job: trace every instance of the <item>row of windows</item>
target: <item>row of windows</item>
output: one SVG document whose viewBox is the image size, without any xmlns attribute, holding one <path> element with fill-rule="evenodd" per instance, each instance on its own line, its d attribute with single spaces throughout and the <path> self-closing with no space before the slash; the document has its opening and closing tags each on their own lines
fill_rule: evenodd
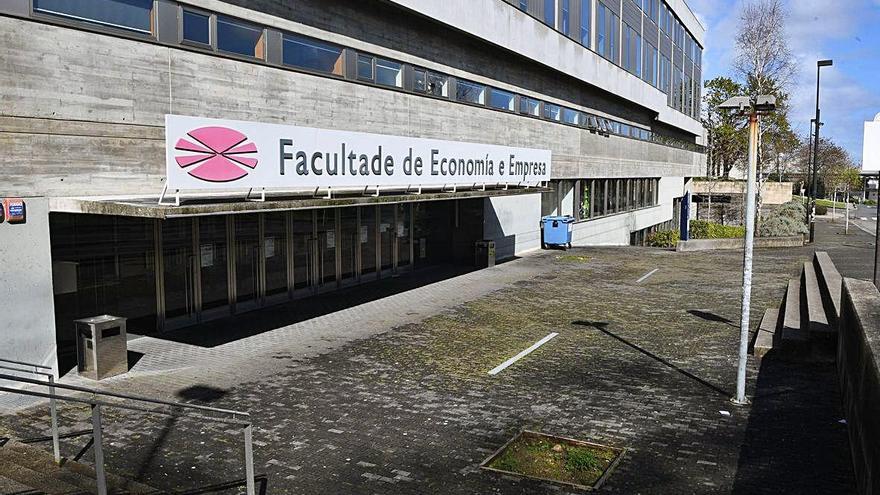
<svg viewBox="0 0 880 495">
<path fill-rule="evenodd" d="M 584 179 L 576 181 L 576 198 L 578 207 L 575 211 L 576 220 L 585 220 L 657 205 L 659 178 L 630 178 L 628 179 Z"/>
<path fill-rule="evenodd" d="M 661 70 L 659 58 L 663 56 L 659 52 L 660 39 L 644 39 L 641 25 L 631 26 L 628 21 L 621 23 L 621 17 L 608 4 L 614 0 L 596 0 L 596 35 L 595 46 L 591 44 L 590 33 L 592 0 L 558 0 L 559 22 L 555 17 L 557 3 L 553 0 L 543 0 L 537 5 L 534 0 L 519 0 L 519 9 L 534 14 L 540 11 L 544 23 L 577 40 L 588 49 L 594 47 L 595 52 L 669 95 L 669 105 L 695 118 L 699 118 L 698 108 L 691 106 L 691 111 L 684 112 L 685 105 L 675 103 L 683 100 L 668 94 L 672 82 L 673 65 L 668 65 Z M 667 5 L 660 0 L 629 0 L 645 14 L 649 22 L 657 23 L 660 33 L 681 50 L 688 63 L 677 64 L 676 71 L 690 72 L 692 66 L 701 66 L 702 49 Z M 574 11 L 580 12 L 577 19 L 571 17 Z M 695 97 L 699 101 L 699 92 Z"/>
<path fill-rule="evenodd" d="M 378 85 L 534 117 L 580 127 L 605 135 L 614 134 L 699 151 L 700 146 L 654 134 L 649 130 L 485 85 L 366 53 L 361 53 L 341 46 L 293 33 L 281 32 L 281 63 L 287 67 L 351 79 Z M 191 46 L 266 61 L 267 28 L 246 21 L 186 6 L 180 6 L 180 43 Z M 153 32 L 153 0 L 34 0 L 34 11 L 149 35 Z M 641 67 L 640 52 L 632 62 Z M 349 59 L 354 67 L 348 71 Z"/>
</svg>

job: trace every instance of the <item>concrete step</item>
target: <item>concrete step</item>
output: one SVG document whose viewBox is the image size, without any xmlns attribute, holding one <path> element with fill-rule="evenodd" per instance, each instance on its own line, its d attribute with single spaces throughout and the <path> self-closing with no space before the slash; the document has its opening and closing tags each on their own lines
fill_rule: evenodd
<svg viewBox="0 0 880 495">
<path fill-rule="evenodd" d="M 3 476 L 0 476 L 0 493 L 4 494 L 27 495 L 39 495 L 40 493 L 21 483 Z"/>
<path fill-rule="evenodd" d="M 25 486 L 30 490 L 49 495 L 63 495 L 84 494 L 91 493 L 77 485 L 56 479 L 52 474 L 41 469 L 33 469 L 23 465 L 18 462 L 20 454 L 7 447 L 0 448 L 0 476 L 12 480 Z M 54 460 L 49 455 L 49 462 L 54 464 Z"/>
<path fill-rule="evenodd" d="M 97 493 L 96 477 L 94 467 L 65 459 L 62 466 L 55 465 L 52 453 L 35 446 L 9 440 L 0 450 L 0 476 L 5 476 L 5 467 L 18 466 L 14 470 L 16 474 L 8 477 L 49 494 Z M 147 486 L 107 472 L 106 476 L 109 494 L 158 494 L 162 492 Z M 39 474 L 38 482 L 51 481 L 49 485 L 43 484 L 35 485 L 33 481 L 33 473 Z M 47 486 L 57 486 L 59 491 L 48 491 Z"/>
<path fill-rule="evenodd" d="M 779 333 L 779 337 L 780 341 L 784 347 L 796 346 L 809 343 L 809 334 L 802 329 L 801 319 L 802 315 L 801 300 L 801 280 L 798 278 L 789 281 L 784 302 L 783 323 Z"/>
<path fill-rule="evenodd" d="M 828 311 L 828 320 L 832 327 L 836 329 L 836 323 L 840 315 L 841 305 L 842 278 L 839 272 L 836 268 L 827 252 L 816 252 L 813 261 L 816 270 L 823 299 L 825 306 Z"/>
<path fill-rule="evenodd" d="M 774 346 L 774 341 L 779 322 L 780 312 L 780 308 L 767 308 L 764 313 L 756 336 L 753 348 L 753 355 L 760 359 L 770 351 Z"/>
<path fill-rule="evenodd" d="M 805 262 L 803 266 L 801 291 L 802 289 L 802 302 L 806 303 L 802 310 L 802 328 L 812 334 L 817 333 L 828 333 L 833 331 L 829 324 L 814 264 L 811 262 Z"/>
</svg>

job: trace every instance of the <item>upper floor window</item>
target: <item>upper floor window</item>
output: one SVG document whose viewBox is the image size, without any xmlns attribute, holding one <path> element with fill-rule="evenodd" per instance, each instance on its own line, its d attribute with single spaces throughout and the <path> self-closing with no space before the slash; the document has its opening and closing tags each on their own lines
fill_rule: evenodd
<svg viewBox="0 0 880 495">
<path fill-rule="evenodd" d="M 560 121 L 561 119 L 561 107 L 555 104 L 545 103 L 544 106 L 544 117 L 549 120 Z"/>
<path fill-rule="evenodd" d="M 551 27 L 555 27 L 555 17 L 556 11 L 555 4 L 555 0 L 544 0 L 544 23 Z"/>
<path fill-rule="evenodd" d="M 264 29 L 260 27 L 234 19 L 222 16 L 217 16 L 217 46 L 218 50 L 261 59 L 264 58 L 265 46 L 265 36 Z"/>
<path fill-rule="evenodd" d="M 396 87 L 402 87 L 403 80 L 402 73 L 403 75 L 402 65 L 399 63 L 387 60 L 377 58 L 375 62 L 375 82 L 382 85 Z"/>
<path fill-rule="evenodd" d="M 624 43 L 623 50 L 624 54 L 623 63 L 625 69 L 637 76 L 641 76 L 641 72 L 642 46 L 641 37 L 635 29 L 624 23 Z"/>
<path fill-rule="evenodd" d="M 282 58 L 285 65 L 338 75 L 343 75 L 343 52 L 342 48 L 331 44 L 293 34 L 285 33 L 283 39 Z"/>
<path fill-rule="evenodd" d="M 528 0 L 520 0 L 519 2 L 519 6 L 520 10 L 525 11 L 529 10 L 528 9 Z"/>
<path fill-rule="evenodd" d="M 561 12 L 561 24 L 560 28 L 561 32 L 567 35 L 571 34 L 570 25 L 570 0 L 560 0 Z"/>
<path fill-rule="evenodd" d="M 413 68 L 413 89 L 415 92 L 428 94 L 440 97 L 448 97 L 448 80 L 446 76 L 428 71 L 424 69 Z"/>
<path fill-rule="evenodd" d="M 656 87 L 658 86 L 658 49 L 650 43 L 645 40 L 644 49 L 644 65 L 642 75 L 644 80 Z"/>
<path fill-rule="evenodd" d="M 580 113 L 572 109 L 564 108 L 562 112 L 562 121 L 569 124 L 575 125 L 579 125 L 580 121 Z"/>
<path fill-rule="evenodd" d="M 211 45 L 211 40 L 210 35 L 211 31 L 210 26 L 210 14 L 203 13 L 187 9 L 183 9 L 182 14 L 182 39 L 187 41 L 204 45 Z"/>
<path fill-rule="evenodd" d="M 33 8 L 35 12 L 53 15 L 79 21 L 83 21 L 103 26 L 122 29 L 145 34 L 152 34 L 153 26 L 153 0 L 33 0 Z"/>
<path fill-rule="evenodd" d="M 483 105 L 485 102 L 486 87 L 482 85 L 458 79 L 456 83 L 456 100 L 466 102 Z"/>
<path fill-rule="evenodd" d="M 583 0 L 580 9 L 580 26 L 579 37 L 581 44 L 587 47 L 591 47 L 591 38 L 590 34 L 591 24 L 591 9 L 590 0 Z"/>
<path fill-rule="evenodd" d="M 509 92 L 492 88 L 490 96 L 489 105 L 494 108 L 511 111 L 515 111 L 515 95 Z"/>
<path fill-rule="evenodd" d="M 540 117 L 540 101 L 535 99 L 524 96 L 520 98 L 520 113 L 537 117 Z"/>
<path fill-rule="evenodd" d="M 614 63 L 618 63 L 619 59 L 619 29 L 620 20 L 618 16 L 601 2 L 597 2 L 597 43 L 596 50 L 600 55 Z"/>
</svg>

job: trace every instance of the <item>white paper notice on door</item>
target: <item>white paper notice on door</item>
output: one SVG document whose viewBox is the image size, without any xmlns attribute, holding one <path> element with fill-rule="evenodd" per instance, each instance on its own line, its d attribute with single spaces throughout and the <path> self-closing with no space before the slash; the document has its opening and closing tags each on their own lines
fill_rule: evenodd
<svg viewBox="0 0 880 495">
<path fill-rule="evenodd" d="M 327 231 L 326 234 L 327 244 L 327 248 L 335 248 L 335 231 Z"/>
<path fill-rule="evenodd" d="M 406 235 L 406 231 L 405 226 L 403 222 L 398 222 L 397 225 L 397 237 L 405 237 Z"/>
<path fill-rule="evenodd" d="M 265 240 L 264 254 L 265 258 L 271 258 L 275 256 L 275 239 L 271 237 L 267 237 Z"/>
<path fill-rule="evenodd" d="M 200 247 L 200 266 L 203 268 L 208 267 L 212 267 L 214 263 L 214 255 L 213 244 L 201 244 Z"/>
<path fill-rule="evenodd" d="M 360 228 L 360 243 L 364 244 L 369 242 L 369 231 L 368 226 L 364 225 L 363 224 Z"/>
</svg>

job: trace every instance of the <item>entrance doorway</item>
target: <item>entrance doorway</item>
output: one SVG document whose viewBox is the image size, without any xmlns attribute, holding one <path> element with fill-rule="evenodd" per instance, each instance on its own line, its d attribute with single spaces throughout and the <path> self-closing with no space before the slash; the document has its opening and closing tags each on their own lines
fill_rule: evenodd
<svg viewBox="0 0 880 495">
<path fill-rule="evenodd" d="M 259 305 L 260 287 L 262 267 L 260 249 L 260 218 L 258 214 L 233 215 L 234 224 L 235 263 L 234 267 L 235 275 L 235 311 L 240 312 L 254 309 Z"/>
<path fill-rule="evenodd" d="M 162 287 L 164 307 L 165 328 L 176 328 L 196 323 L 197 319 L 196 292 L 196 278 L 194 244 L 194 228 L 193 221 L 189 219 L 163 221 L 161 230 L 162 250 L 162 268 L 163 282 Z"/>
</svg>

